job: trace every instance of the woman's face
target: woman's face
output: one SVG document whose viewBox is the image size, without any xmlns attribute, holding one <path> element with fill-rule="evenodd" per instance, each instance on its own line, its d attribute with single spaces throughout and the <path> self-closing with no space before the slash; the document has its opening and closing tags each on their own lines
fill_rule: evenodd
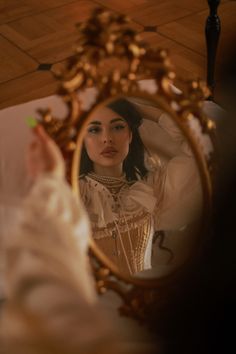
<svg viewBox="0 0 236 354">
<path fill-rule="evenodd" d="M 132 134 L 126 120 L 116 113 L 107 107 L 104 106 L 91 114 L 86 131 L 84 142 L 87 153 L 89 157 L 94 163 L 94 167 L 98 166 L 105 167 L 113 167 L 121 165 L 122 166 L 124 160 L 128 154 L 129 150 L 129 145 L 132 139 Z"/>
</svg>

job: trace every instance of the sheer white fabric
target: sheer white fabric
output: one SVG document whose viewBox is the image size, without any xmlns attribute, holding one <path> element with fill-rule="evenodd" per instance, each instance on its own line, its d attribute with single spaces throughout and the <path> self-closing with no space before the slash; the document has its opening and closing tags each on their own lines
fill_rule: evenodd
<svg viewBox="0 0 236 354">
<path fill-rule="evenodd" d="M 6 257 L 5 284 L 5 292 L 7 300 L 3 309 L 1 325 L 1 338 L 9 353 L 34 353 L 49 349 L 52 344 L 57 353 L 105 353 L 112 337 L 105 317 L 98 307 L 93 283 L 88 265 L 87 250 L 90 231 L 87 216 L 82 205 L 76 201 L 65 181 L 56 178 L 49 174 L 40 178 L 34 186 L 23 204 L 18 226 L 14 228 L 5 245 Z M 37 343 L 41 343 L 39 348 L 37 350 Z"/>
</svg>

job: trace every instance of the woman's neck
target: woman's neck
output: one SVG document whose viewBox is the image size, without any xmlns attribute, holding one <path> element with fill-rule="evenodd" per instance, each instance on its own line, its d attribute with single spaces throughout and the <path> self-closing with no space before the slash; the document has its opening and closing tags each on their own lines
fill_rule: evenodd
<svg viewBox="0 0 236 354">
<path fill-rule="evenodd" d="M 120 177 L 124 174 L 123 173 L 122 165 L 117 166 L 107 167 L 101 166 L 94 164 L 94 173 L 96 173 L 98 175 L 112 177 Z"/>
</svg>

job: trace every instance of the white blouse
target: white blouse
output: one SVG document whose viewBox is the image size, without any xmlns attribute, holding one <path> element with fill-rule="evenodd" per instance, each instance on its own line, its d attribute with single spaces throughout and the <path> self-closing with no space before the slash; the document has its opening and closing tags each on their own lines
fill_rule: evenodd
<svg viewBox="0 0 236 354">
<path fill-rule="evenodd" d="M 166 130 L 173 140 L 181 147 L 179 155 L 171 158 L 168 162 L 150 171 L 145 179 L 130 183 L 123 177 L 119 179 L 89 174 L 80 178 L 79 183 L 81 196 L 89 215 L 93 233 L 93 237 L 100 248 L 115 264 L 121 272 L 132 274 L 142 271 L 151 267 L 151 257 L 152 239 L 155 231 L 162 230 L 177 230 L 197 219 L 200 215 L 202 203 L 202 193 L 199 172 L 194 158 L 181 132 L 166 115 L 162 114 L 159 121 L 159 125 Z M 111 187 L 117 183 L 118 191 L 112 192 Z"/>
</svg>

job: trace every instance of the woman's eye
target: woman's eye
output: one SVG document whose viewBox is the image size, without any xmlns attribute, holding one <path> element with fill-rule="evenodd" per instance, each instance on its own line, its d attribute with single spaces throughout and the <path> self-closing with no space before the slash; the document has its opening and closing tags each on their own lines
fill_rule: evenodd
<svg viewBox="0 0 236 354">
<path fill-rule="evenodd" d="M 126 127 L 124 125 L 120 124 L 119 125 L 115 125 L 113 128 L 113 130 L 119 130 L 117 131 L 122 130 Z"/>
<path fill-rule="evenodd" d="M 88 133 L 95 134 L 100 132 L 100 127 L 94 126 L 96 127 L 91 127 L 88 129 Z"/>
</svg>

